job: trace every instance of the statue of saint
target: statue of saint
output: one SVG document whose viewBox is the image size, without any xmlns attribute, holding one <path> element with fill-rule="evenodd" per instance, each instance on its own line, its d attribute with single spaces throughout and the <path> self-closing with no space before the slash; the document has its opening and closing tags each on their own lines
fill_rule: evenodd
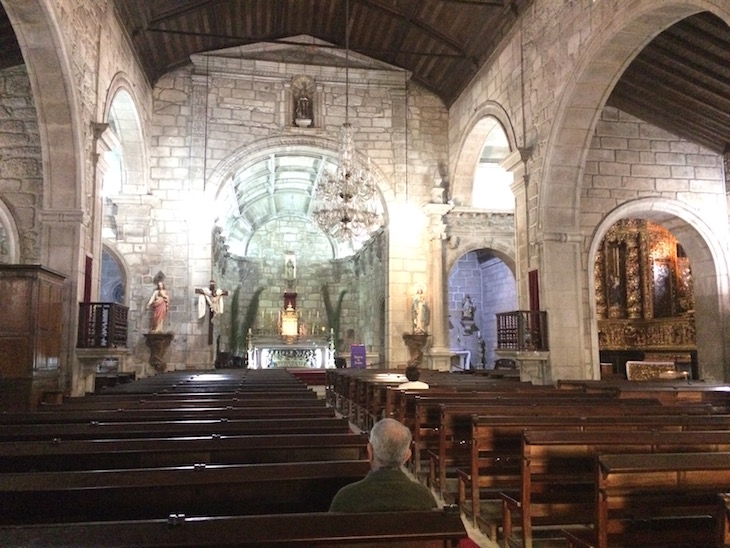
<svg viewBox="0 0 730 548">
<path fill-rule="evenodd" d="M 419 289 L 413 301 L 412 308 L 413 334 L 426 334 L 430 319 L 430 312 L 422 289 Z"/>
<path fill-rule="evenodd" d="M 464 298 L 462 302 L 462 320 L 474 320 L 474 316 L 475 308 L 473 304 L 472 299 L 468 293 Z"/>
<path fill-rule="evenodd" d="M 163 325 L 166 318 L 169 307 L 169 295 L 164 284 L 161 280 L 157 282 L 157 287 L 153 292 L 146 306 L 147 309 L 151 309 L 150 324 L 150 333 L 161 333 L 163 330 Z"/>
</svg>

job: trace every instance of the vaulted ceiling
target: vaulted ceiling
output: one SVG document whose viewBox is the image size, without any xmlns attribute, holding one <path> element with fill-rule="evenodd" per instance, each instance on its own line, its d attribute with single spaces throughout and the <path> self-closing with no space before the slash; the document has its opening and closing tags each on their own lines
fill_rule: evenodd
<svg viewBox="0 0 730 548">
<path fill-rule="evenodd" d="M 448 107 L 453 103 L 533 0 L 348 0 L 242 0 L 114 0 L 120 20 L 127 30 L 148 78 L 153 83 L 162 75 L 189 62 L 193 53 L 255 43 L 279 41 L 296 35 L 309 35 L 343 48 L 348 28 L 350 50 L 412 71 L 414 80 L 439 96 Z M 659 35 L 643 49 L 618 81 L 608 103 L 720 154 L 730 149 L 730 26 L 709 13 L 701 13 L 679 22 Z M 19 64 L 23 60 L 4 11 L 0 10 L 0 68 Z"/>
</svg>

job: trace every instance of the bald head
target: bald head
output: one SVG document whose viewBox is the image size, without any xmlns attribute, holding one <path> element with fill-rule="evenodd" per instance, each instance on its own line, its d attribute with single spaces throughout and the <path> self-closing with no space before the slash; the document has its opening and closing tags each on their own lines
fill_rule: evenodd
<svg viewBox="0 0 730 548">
<path fill-rule="evenodd" d="M 390 418 L 386 418 L 376 423 L 371 431 L 369 440 L 371 451 L 371 460 L 374 468 L 387 467 L 399 467 L 405 463 L 411 456 L 410 444 L 411 444 L 411 433 L 409 429 L 398 421 Z"/>
</svg>

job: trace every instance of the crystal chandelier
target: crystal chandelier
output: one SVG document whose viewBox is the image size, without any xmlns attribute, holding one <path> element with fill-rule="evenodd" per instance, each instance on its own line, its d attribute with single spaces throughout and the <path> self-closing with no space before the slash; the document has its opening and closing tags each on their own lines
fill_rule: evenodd
<svg viewBox="0 0 730 548">
<path fill-rule="evenodd" d="M 358 168 L 353 140 L 353 129 L 349 121 L 349 0 L 346 3 L 346 29 L 345 34 L 346 68 L 345 122 L 340 129 L 338 163 L 334 170 L 323 170 L 316 183 L 314 197 L 313 217 L 318 226 L 325 232 L 338 239 L 362 242 L 383 224 L 383 219 L 378 191 L 371 175 L 369 158 L 366 166 Z"/>
</svg>

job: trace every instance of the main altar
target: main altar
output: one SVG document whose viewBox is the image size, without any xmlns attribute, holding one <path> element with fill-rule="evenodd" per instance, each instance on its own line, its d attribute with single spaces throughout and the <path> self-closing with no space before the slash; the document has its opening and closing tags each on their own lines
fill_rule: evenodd
<svg viewBox="0 0 730 548">
<path fill-rule="evenodd" d="M 249 368 L 261 369 L 278 367 L 301 368 L 334 368 L 334 350 L 334 334 L 331 329 L 328 333 L 320 322 L 318 312 L 314 318 L 301 318 L 296 304 L 297 292 L 287 290 L 284 294 L 284 307 L 279 313 L 274 329 L 261 328 L 256 330 L 249 329 L 247 336 L 247 351 Z"/>
<path fill-rule="evenodd" d="M 334 368 L 334 350 L 332 342 L 329 337 L 299 336 L 280 336 L 268 334 L 258 334 L 250 333 L 249 337 L 248 356 L 249 368 L 278 368 L 282 367 L 295 368 Z"/>
</svg>

